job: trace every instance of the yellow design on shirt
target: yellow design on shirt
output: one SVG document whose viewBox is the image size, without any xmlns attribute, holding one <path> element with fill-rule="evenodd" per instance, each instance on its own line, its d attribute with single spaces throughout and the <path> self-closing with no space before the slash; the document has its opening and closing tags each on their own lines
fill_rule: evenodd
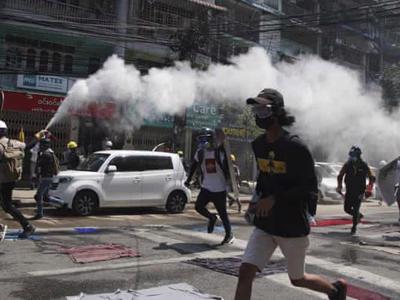
<svg viewBox="0 0 400 300">
<path fill-rule="evenodd" d="M 258 166 L 260 171 L 266 173 L 285 174 L 286 174 L 286 162 L 269 159 L 257 158 Z"/>
</svg>

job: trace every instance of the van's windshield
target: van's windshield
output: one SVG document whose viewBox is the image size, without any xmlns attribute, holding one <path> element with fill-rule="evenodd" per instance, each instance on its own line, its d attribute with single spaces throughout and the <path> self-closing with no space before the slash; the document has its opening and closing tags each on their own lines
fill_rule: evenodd
<svg viewBox="0 0 400 300">
<path fill-rule="evenodd" d="M 82 171 L 97 172 L 110 155 L 110 154 L 99 153 L 95 153 L 90 155 L 89 155 L 87 159 L 86 159 L 78 166 L 77 170 Z"/>
</svg>

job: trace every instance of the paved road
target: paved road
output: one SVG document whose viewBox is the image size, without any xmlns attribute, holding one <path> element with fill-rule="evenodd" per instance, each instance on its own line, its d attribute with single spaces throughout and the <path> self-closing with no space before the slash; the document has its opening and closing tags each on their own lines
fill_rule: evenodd
<svg viewBox="0 0 400 300">
<path fill-rule="evenodd" d="M 50 209 L 46 210 L 47 217 L 43 220 L 35 221 L 35 225 L 39 228 L 36 241 L 29 240 L 5 241 L 0 246 L 0 299 L 60 299 L 83 292 L 90 293 L 111 292 L 117 289 L 141 289 L 175 283 L 186 282 L 208 293 L 219 295 L 227 299 L 233 299 L 237 277 L 188 263 L 194 259 L 206 258 L 212 261 L 240 256 L 252 229 L 244 223 L 242 215 L 231 209 L 230 214 L 237 241 L 232 245 L 220 247 L 215 246 L 222 240 L 222 228 L 218 226 L 214 235 L 205 233 L 205 221 L 195 213 L 191 203 L 184 214 L 170 215 L 161 210 L 153 209 L 129 209 L 105 210 L 92 217 L 82 218 Z M 363 212 L 370 223 L 361 225 L 358 236 L 352 238 L 349 233 L 350 225 L 322 227 L 313 228 L 307 266 L 307 271 L 323 274 L 329 278 L 343 277 L 362 291 L 378 292 L 381 297 L 371 299 L 400 299 L 400 227 L 392 225 L 398 218 L 397 207 L 381 207 L 375 202 L 364 204 Z M 277 264 L 269 270 L 276 270 L 273 274 L 257 279 L 255 283 L 253 299 L 327 299 L 323 296 L 292 287 L 286 274 L 278 272 L 283 262 L 281 255 L 277 253 L 272 260 Z M 140 258 L 126 258 L 110 261 L 86 264 L 74 264 L 67 255 L 57 252 L 60 245 L 70 247 L 101 243 L 117 243 L 136 249 L 142 254 Z M 319 206 L 318 217 L 322 219 L 343 217 L 341 205 Z M 24 214 L 33 215 L 33 207 L 21 196 Z M 96 232 L 83 234 L 76 231 L 75 227 L 93 227 L 97 227 Z M 17 228 L 14 222 L 8 219 L 4 214 L 0 214 L 1 222 L 5 221 L 13 228 Z M 364 297 L 358 291 L 359 299 L 369 299 Z M 224 268 L 228 268 L 229 264 L 225 263 Z M 367 244 L 360 246 L 360 241 Z"/>
</svg>

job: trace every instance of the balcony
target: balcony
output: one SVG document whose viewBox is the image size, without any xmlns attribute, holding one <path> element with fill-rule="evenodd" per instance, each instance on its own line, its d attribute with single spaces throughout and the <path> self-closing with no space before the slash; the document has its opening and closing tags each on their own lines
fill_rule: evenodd
<svg viewBox="0 0 400 300">
<path fill-rule="evenodd" d="M 63 21 L 68 21 L 89 24 L 112 24 L 116 22 L 116 16 L 111 13 L 104 13 L 97 9 L 71 5 L 52 0 L 2 0 L 0 6 L 4 14 L 25 17 L 21 12 L 29 13 L 31 18 L 33 15 L 44 16 Z"/>
</svg>

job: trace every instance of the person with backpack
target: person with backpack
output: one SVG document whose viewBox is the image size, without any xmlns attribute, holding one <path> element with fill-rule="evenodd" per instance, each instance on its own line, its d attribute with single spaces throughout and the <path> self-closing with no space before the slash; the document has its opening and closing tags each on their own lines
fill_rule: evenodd
<svg viewBox="0 0 400 300">
<path fill-rule="evenodd" d="M 375 179 L 367 163 L 362 160 L 361 155 L 362 153 L 360 148 L 356 146 L 352 146 L 349 152 L 349 159 L 343 166 L 337 177 L 337 192 L 342 194 L 342 188 L 343 176 L 345 181 L 346 189 L 344 204 L 344 208 L 345 212 L 352 216 L 353 224 L 351 231 L 352 235 L 356 233 L 358 224 L 364 216 L 360 211 L 361 203 L 365 196 L 370 196 Z M 366 184 L 367 177 L 369 181 L 368 187 Z"/>
<path fill-rule="evenodd" d="M 305 268 L 306 251 L 309 245 L 310 226 L 307 216 L 311 209 L 310 205 L 316 205 L 318 192 L 317 182 L 312 155 L 308 149 L 297 136 L 292 135 L 283 128 L 293 125 L 295 119 L 285 110 L 283 96 L 275 89 L 264 89 L 256 97 L 247 99 L 247 104 L 251 106 L 255 119 L 256 125 L 265 131 L 252 142 L 252 147 L 257 163 L 258 173 L 255 196 L 246 215 L 255 227 L 248 242 L 239 271 L 239 278 L 235 296 L 235 300 L 247 300 L 251 298 L 252 285 L 257 272 L 261 273 L 278 246 L 286 259 L 289 279 L 294 286 L 305 288 L 324 293 L 332 300 L 346 300 L 347 286 L 345 281 L 340 279 L 332 283 L 318 275 L 306 273 Z"/>
<path fill-rule="evenodd" d="M 25 144 L 16 140 L 7 138 L 8 127 L 4 121 L 0 120 L 0 199 L 1 205 L 5 212 L 9 214 L 21 224 L 23 231 L 19 236 L 21 238 L 27 238 L 35 232 L 35 228 L 14 205 L 12 202 L 12 193 L 17 181 L 21 180 Z"/>
<path fill-rule="evenodd" d="M 39 184 L 35 199 L 37 203 L 37 210 L 36 215 L 31 219 L 35 219 L 35 220 L 43 218 L 43 203 L 45 199 L 47 199 L 49 190 L 53 181 L 53 177 L 59 173 L 60 168 L 58 159 L 51 148 L 51 142 L 49 138 L 44 138 L 40 140 L 40 150 L 36 168 L 37 172 L 37 176 L 39 179 Z"/>
<path fill-rule="evenodd" d="M 212 233 L 217 219 L 217 215 L 210 213 L 206 207 L 209 202 L 213 203 L 222 221 L 225 231 L 225 236 L 221 244 L 230 244 L 235 240 L 231 228 L 231 226 L 227 211 L 226 203 L 227 191 L 227 181 L 229 177 L 229 173 L 226 154 L 224 149 L 222 143 L 218 143 L 216 132 L 209 128 L 203 128 L 197 138 L 199 147 L 194 156 L 189 173 L 188 177 L 185 183 L 186 186 L 190 186 L 191 179 L 198 168 L 201 174 L 201 187 L 200 192 L 196 201 L 195 208 L 197 212 L 208 219 L 208 233 Z"/>
</svg>

